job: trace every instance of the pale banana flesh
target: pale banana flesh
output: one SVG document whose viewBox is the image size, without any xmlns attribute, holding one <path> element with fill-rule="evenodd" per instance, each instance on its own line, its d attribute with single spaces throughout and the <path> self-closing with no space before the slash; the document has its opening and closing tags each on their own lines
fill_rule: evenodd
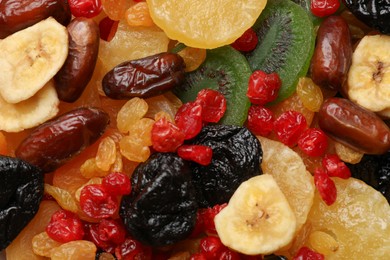
<svg viewBox="0 0 390 260">
<path fill-rule="evenodd" d="M 50 17 L 32 26 L 11 35 L 0 42 L 0 95 L 7 103 L 17 103 L 28 99 L 36 94 L 60 69 L 63 65 L 68 55 L 68 34 L 66 28 L 60 24 L 53 18 Z"/>
<path fill-rule="evenodd" d="M 296 228 L 296 218 L 285 196 L 272 176 L 268 174 L 264 174 L 252 178 L 242 183 L 233 195 L 228 204 L 215 218 L 215 224 L 217 232 L 223 244 L 234 250 L 248 255 L 269 254 L 285 246 L 292 241 Z"/>
</svg>

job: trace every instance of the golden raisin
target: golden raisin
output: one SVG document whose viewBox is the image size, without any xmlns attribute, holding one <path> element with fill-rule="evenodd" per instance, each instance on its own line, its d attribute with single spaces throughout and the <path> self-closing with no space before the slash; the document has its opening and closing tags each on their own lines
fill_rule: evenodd
<svg viewBox="0 0 390 260">
<path fill-rule="evenodd" d="M 103 177 L 107 175 L 108 175 L 109 172 L 108 171 L 104 171 L 99 168 L 96 163 L 96 158 L 90 158 L 83 163 L 80 168 L 80 172 L 83 177 L 89 179 L 95 177 Z"/>
<path fill-rule="evenodd" d="M 129 129 L 129 135 L 133 138 L 140 139 L 141 143 L 145 146 L 151 146 L 152 144 L 151 137 L 151 133 L 153 125 L 155 121 L 152 119 L 147 118 L 143 118 L 140 120 Z"/>
<path fill-rule="evenodd" d="M 305 77 L 301 78 L 300 78 L 297 86 L 296 91 L 304 106 L 309 110 L 313 112 L 318 112 L 320 109 L 323 102 L 323 97 L 322 93 L 321 88 L 314 83 L 310 78 Z"/>
<path fill-rule="evenodd" d="M 54 260 L 62 260 L 66 259 L 79 260 L 94 260 L 95 258 L 96 253 L 97 249 L 94 243 L 84 240 L 75 240 L 77 241 L 72 241 L 61 245 L 61 246 L 54 248 L 51 252 L 51 259 Z"/>
<path fill-rule="evenodd" d="M 132 138 L 131 136 L 126 136 L 119 142 L 121 154 L 129 160 L 131 161 L 138 162 L 142 162 L 146 161 L 149 157 L 150 155 L 150 150 L 148 146 L 145 146 L 141 140 L 136 138 Z"/>
<path fill-rule="evenodd" d="M 186 47 L 181 51 L 177 53 L 183 58 L 186 65 L 185 72 L 190 72 L 195 70 L 205 61 L 206 57 L 206 50 L 204 49 L 194 48 L 190 47 Z"/>
<path fill-rule="evenodd" d="M 61 245 L 62 243 L 56 241 L 50 238 L 46 232 L 44 231 L 34 236 L 32 240 L 32 246 L 34 253 L 41 256 L 50 257 L 52 249 L 57 247 Z"/>
<path fill-rule="evenodd" d="M 143 99 L 135 97 L 131 99 L 122 107 L 118 113 L 117 118 L 117 126 L 120 132 L 125 133 L 127 133 L 132 125 L 134 125 L 139 120 L 144 117 L 148 110 L 148 103 Z"/>
<path fill-rule="evenodd" d="M 115 162 L 116 156 L 116 145 L 114 140 L 110 137 L 106 137 L 100 142 L 96 156 L 96 166 L 103 171 L 108 171 L 113 163 Z"/>
<path fill-rule="evenodd" d="M 125 13 L 125 17 L 127 22 L 129 26 L 140 26 L 149 27 L 154 25 L 154 23 L 150 15 L 148 6 L 146 2 L 139 2 L 129 8 Z"/>
<path fill-rule="evenodd" d="M 44 188 L 45 193 L 51 195 L 63 209 L 76 213 L 78 209 L 77 203 L 71 193 L 66 190 L 47 184 L 46 185 L 45 183 Z"/>
</svg>

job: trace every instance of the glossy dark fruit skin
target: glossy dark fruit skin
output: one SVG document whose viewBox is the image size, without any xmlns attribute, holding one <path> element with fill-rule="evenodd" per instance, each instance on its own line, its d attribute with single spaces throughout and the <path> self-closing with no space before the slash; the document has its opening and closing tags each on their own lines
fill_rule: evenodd
<svg viewBox="0 0 390 260">
<path fill-rule="evenodd" d="M 18 31 L 33 25 L 38 22 L 51 16 L 63 25 L 67 25 L 71 19 L 71 12 L 67 0 L 2 0 L 0 3 L 0 40 Z"/>
<path fill-rule="evenodd" d="M 109 97 L 113 99 L 130 99 L 134 97 L 140 97 L 145 98 L 161 94 L 170 90 L 184 81 L 185 76 L 184 72 L 185 66 L 184 60 L 177 54 L 165 52 L 143 58 L 122 63 L 116 66 L 104 76 L 102 83 L 104 93 Z"/>
<path fill-rule="evenodd" d="M 74 102 L 79 98 L 89 82 L 91 80 L 98 56 L 99 44 L 100 40 L 99 33 L 99 27 L 93 20 L 82 17 L 75 17 L 67 27 L 67 29 L 69 36 L 69 49 L 68 56 L 63 66 L 58 73 L 54 76 L 56 90 L 60 100 L 67 102 Z"/>
<path fill-rule="evenodd" d="M 211 207 L 218 204 L 227 203 L 235 191 L 241 183 L 252 177 L 262 173 L 260 166 L 262 159 L 262 151 L 260 142 L 247 128 L 228 125 L 210 125 L 204 127 L 195 139 L 191 140 L 192 144 L 206 145 L 212 148 L 213 154 L 211 164 L 204 166 L 195 163 L 191 165 L 193 172 L 193 179 L 198 195 L 198 202 L 201 207 Z"/>
<path fill-rule="evenodd" d="M 51 172 L 66 162 L 85 148 L 96 141 L 104 132 L 109 123 L 109 114 L 98 108 L 94 108 L 82 107 L 68 112 L 35 128 L 21 143 L 17 148 L 15 153 L 17 157 L 22 159 L 40 168 L 45 172 Z"/>
<path fill-rule="evenodd" d="M 4 249 L 13 241 L 23 228 L 27 225 L 37 212 L 44 193 L 44 177 L 42 171 L 38 168 L 18 158 L 14 158 L 5 156 L 0 156 L 0 179 L 1 183 L 0 188 L 0 251 Z"/>
<path fill-rule="evenodd" d="M 357 18 L 369 26 L 374 28 L 385 34 L 390 34 L 390 0 L 343 0 L 345 5 Z"/>
<path fill-rule="evenodd" d="M 311 61 L 310 70 L 312 79 L 317 85 L 336 90 L 340 90 L 347 76 L 348 71 L 352 61 L 352 47 L 350 30 L 346 21 L 340 16 L 328 16 L 321 24 L 318 30 L 315 50 Z"/>
<path fill-rule="evenodd" d="M 325 100 L 319 112 L 319 124 L 320 128 L 333 138 L 346 145 L 367 154 L 382 154 L 386 152 L 390 149 L 390 130 L 383 120 L 374 113 L 354 103 L 347 99 L 334 97 Z"/>
<path fill-rule="evenodd" d="M 390 151 L 382 155 L 364 155 L 362 159 L 359 163 L 355 164 L 347 164 L 351 172 L 353 178 L 357 178 L 363 181 L 377 190 L 383 194 L 390 204 Z"/>
<path fill-rule="evenodd" d="M 141 163 L 135 170 L 131 178 L 132 188 L 131 194 L 123 197 L 121 203 L 119 214 L 131 236 L 142 243 L 153 246 L 163 246 L 175 243 L 186 238 L 191 232 L 195 225 L 198 206 L 195 198 L 196 194 L 191 179 L 191 171 L 188 163 L 173 153 L 156 153 L 151 155 L 145 163 Z"/>
</svg>

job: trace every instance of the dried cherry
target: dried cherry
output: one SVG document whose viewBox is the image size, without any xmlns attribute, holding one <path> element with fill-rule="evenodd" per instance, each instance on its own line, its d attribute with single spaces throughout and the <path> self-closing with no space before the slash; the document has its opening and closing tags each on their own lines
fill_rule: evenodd
<svg viewBox="0 0 390 260">
<path fill-rule="evenodd" d="M 16 237 L 23 228 L 27 225 L 37 212 L 44 193 L 44 179 L 42 170 L 20 159 L 4 156 L 0 156 L 0 180 L 2 184 L 0 187 L 0 250 L 5 249 Z"/>
<path fill-rule="evenodd" d="M 147 245 L 158 246 L 162 246 L 175 243 L 189 236 L 195 225 L 198 206 L 195 197 L 196 193 L 191 181 L 191 173 L 188 163 L 173 153 L 154 153 L 145 163 L 141 163 L 135 170 L 131 178 L 132 184 L 132 192 L 122 198 L 119 214 L 131 236 L 143 243 Z"/>
<path fill-rule="evenodd" d="M 262 154 L 261 145 L 257 138 L 245 127 L 226 125 L 209 125 L 204 127 L 197 137 L 190 141 L 190 144 L 210 146 L 213 152 L 213 157 L 211 163 L 206 166 L 192 163 L 193 175 L 193 179 L 197 192 L 198 203 L 203 207 L 211 207 L 217 204 L 222 204 L 228 201 L 239 185 L 244 181 L 256 175 L 261 174 L 260 164 L 262 160 Z"/>
</svg>

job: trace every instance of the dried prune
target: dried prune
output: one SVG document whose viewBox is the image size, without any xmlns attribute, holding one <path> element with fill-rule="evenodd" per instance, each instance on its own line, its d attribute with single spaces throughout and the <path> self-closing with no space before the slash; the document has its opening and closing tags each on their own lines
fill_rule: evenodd
<svg viewBox="0 0 390 260">
<path fill-rule="evenodd" d="M 256 175 L 261 174 L 260 164 L 262 160 L 262 151 L 260 142 L 247 128 L 227 125 L 210 125 L 204 127 L 197 137 L 190 142 L 193 144 L 204 145 L 212 148 L 213 154 L 212 160 L 210 164 L 206 166 L 193 163 L 191 167 L 193 172 L 193 179 L 197 192 L 198 203 L 203 207 L 211 207 L 217 204 L 222 204 L 227 202 L 238 187 L 242 182 Z"/>
<path fill-rule="evenodd" d="M 364 155 L 362 159 L 359 163 L 355 164 L 347 164 L 351 171 L 352 177 L 357 178 L 363 181 L 377 190 L 383 194 L 390 203 L 390 151 L 382 155 Z"/>
<path fill-rule="evenodd" d="M 365 23 L 369 26 L 377 29 L 383 33 L 390 34 L 390 0 L 343 0 L 345 5 L 358 19 Z"/>
<path fill-rule="evenodd" d="M 121 203 L 119 214 L 132 237 L 147 245 L 156 246 L 161 246 L 172 244 L 185 238 L 190 234 L 195 225 L 198 206 L 195 198 L 196 194 L 191 179 L 191 171 L 188 163 L 173 153 L 154 153 L 145 163 L 141 163 L 135 170 L 131 178 L 132 186 L 132 190 L 131 194 L 123 197 Z"/>
<path fill-rule="evenodd" d="M 20 159 L 4 156 L 0 156 L 0 179 L 1 183 L 0 190 L 0 250 L 2 250 L 8 246 L 19 233 L 30 221 L 34 217 L 38 210 L 40 202 L 43 196 L 44 188 L 44 180 L 42 170 Z"/>
</svg>

